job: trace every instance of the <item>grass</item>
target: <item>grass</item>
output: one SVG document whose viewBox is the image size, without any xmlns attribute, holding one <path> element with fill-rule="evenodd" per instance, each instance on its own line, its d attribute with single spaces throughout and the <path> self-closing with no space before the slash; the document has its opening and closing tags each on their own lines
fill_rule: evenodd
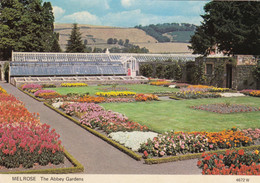
<svg viewBox="0 0 260 183">
<path fill-rule="evenodd" d="M 138 93 L 151 93 L 155 92 L 174 91 L 178 91 L 178 89 L 165 87 L 161 86 L 156 86 L 145 84 L 134 84 L 132 85 L 119 85 L 116 87 L 124 87 L 128 88 L 128 91 L 132 91 Z M 103 91 L 98 88 L 111 88 L 111 84 L 110 86 L 97 86 L 79 87 L 67 87 L 49 88 L 45 88 L 48 89 L 54 90 L 63 95 L 65 95 L 68 93 L 84 93 L 89 92 L 91 96 L 92 95 L 95 95 L 96 92 L 100 92 Z"/>
<path fill-rule="evenodd" d="M 260 115 L 260 111 L 254 112 L 237 113 L 227 114 L 220 114 L 199 110 L 195 110 L 188 107 L 190 106 L 203 104 L 218 103 L 225 103 L 229 101 L 233 104 L 243 104 L 260 107 L 260 98 L 254 97 L 234 97 L 229 99 L 225 98 L 207 99 L 179 100 L 146 102 L 124 103 L 105 103 L 100 105 L 106 108 L 126 115 L 130 119 L 139 123 L 147 126 L 152 130 L 158 132 L 163 132 L 172 130 L 179 131 L 219 131 L 231 128 L 235 126 L 242 129 L 249 128 L 260 128 L 260 122 L 259 124 Z"/>
</svg>

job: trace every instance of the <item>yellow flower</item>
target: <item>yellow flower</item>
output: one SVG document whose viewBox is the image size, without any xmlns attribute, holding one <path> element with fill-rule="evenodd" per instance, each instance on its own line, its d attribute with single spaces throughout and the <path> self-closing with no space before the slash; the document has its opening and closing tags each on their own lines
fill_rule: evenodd
<svg viewBox="0 0 260 183">
<path fill-rule="evenodd" d="M 257 150 L 255 150 L 255 154 L 257 154 L 258 156 L 259 152 L 258 150 Z"/>
</svg>

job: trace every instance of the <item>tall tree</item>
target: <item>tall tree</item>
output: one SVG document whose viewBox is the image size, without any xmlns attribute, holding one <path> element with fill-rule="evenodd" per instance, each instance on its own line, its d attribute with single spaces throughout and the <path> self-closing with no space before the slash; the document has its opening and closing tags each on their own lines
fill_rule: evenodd
<svg viewBox="0 0 260 183">
<path fill-rule="evenodd" d="M 207 55 L 213 50 L 218 49 L 215 51 L 222 51 L 227 54 L 231 55 L 236 54 L 245 54 L 260 55 L 260 3 L 255 1 L 211 1 L 204 6 L 205 13 L 206 14 L 202 15 L 203 21 L 201 26 L 197 27 L 195 34 L 191 38 L 191 47 L 194 51 L 196 53 Z"/>
<path fill-rule="evenodd" d="M 42 4 L 42 0 L 1 0 L 0 3 L 0 54 L 1 58 L 6 60 L 11 58 L 11 50 L 18 51 L 24 51 L 33 52 L 31 51 L 46 52 L 51 51 L 52 45 L 57 36 L 55 36 L 53 27 L 54 19 L 51 3 L 47 2 Z"/>
<path fill-rule="evenodd" d="M 80 30 L 76 23 L 74 23 L 73 26 L 71 33 L 70 38 L 68 41 L 67 47 L 66 48 L 66 52 L 71 52 L 73 53 L 78 52 L 82 52 L 82 53 L 84 52 L 86 48 L 82 40 L 82 39 L 81 35 Z"/>
</svg>

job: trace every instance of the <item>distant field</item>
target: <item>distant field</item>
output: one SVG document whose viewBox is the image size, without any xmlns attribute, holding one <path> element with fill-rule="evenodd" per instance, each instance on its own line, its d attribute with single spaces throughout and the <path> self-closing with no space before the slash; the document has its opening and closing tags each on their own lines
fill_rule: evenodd
<svg viewBox="0 0 260 183">
<path fill-rule="evenodd" d="M 139 45 L 141 47 L 145 47 L 150 50 L 148 51 L 151 53 L 192 53 L 192 50 L 189 50 L 188 47 L 191 44 L 187 43 L 176 43 L 170 42 L 172 43 L 139 43 L 135 45 Z"/>
<path fill-rule="evenodd" d="M 83 40 L 87 40 L 88 44 L 87 46 L 100 48 L 104 49 L 105 48 L 111 48 L 119 45 L 106 44 L 108 38 L 115 38 L 124 40 L 129 39 L 132 44 L 138 45 L 141 47 L 146 47 L 150 53 L 193 53 L 186 47 L 190 44 L 186 43 L 157 43 L 157 40 L 150 36 L 146 34 L 143 30 L 134 28 L 126 28 L 114 27 L 104 26 L 82 25 L 79 24 L 80 30 L 81 31 Z M 55 24 L 55 31 L 60 34 L 60 40 L 59 42 L 64 52 L 65 50 L 68 38 L 71 33 L 72 24 Z"/>
<path fill-rule="evenodd" d="M 87 40 L 89 44 L 96 45 L 98 48 L 100 44 L 105 45 L 103 44 L 107 42 L 107 39 L 112 38 L 123 39 L 121 40 L 129 39 L 131 43 L 140 42 L 144 43 L 142 42 L 149 43 L 147 42 L 155 43 L 156 39 L 148 35 L 143 31 L 139 29 L 133 28 L 124 28 L 114 27 L 102 26 L 82 25 L 78 25 L 79 28 L 80 26 L 80 31 L 82 35 L 83 40 Z M 55 24 L 55 31 L 59 33 L 60 35 L 60 40 L 59 42 L 62 48 L 64 49 L 68 39 L 71 32 L 72 24 Z"/>
</svg>

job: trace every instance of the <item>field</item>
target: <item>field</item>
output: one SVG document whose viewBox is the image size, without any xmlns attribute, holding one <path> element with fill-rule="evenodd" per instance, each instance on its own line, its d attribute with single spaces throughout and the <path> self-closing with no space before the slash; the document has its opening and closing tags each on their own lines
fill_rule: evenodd
<svg viewBox="0 0 260 183">
<path fill-rule="evenodd" d="M 119 45 L 107 44 L 107 39 L 112 38 L 123 39 L 121 40 L 129 39 L 132 44 L 138 45 L 141 47 L 146 47 L 150 53 L 191 53 L 191 50 L 188 50 L 187 45 L 190 45 L 187 43 L 157 43 L 156 39 L 146 34 L 143 30 L 135 28 L 128 28 L 112 27 L 104 26 L 82 25 L 78 25 L 82 34 L 82 39 L 88 41 L 88 46 L 92 47 L 92 49 L 95 47 L 104 49 L 105 48 L 111 48 Z M 65 50 L 67 42 L 71 33 L 72 24 L 55 24 L 55 31 L 60 34 L 59 44 L 60 43 L 62 49 Z"/>
<path fill-rule="evenodd" d="M 107 103 L 99 104 L 107 109 L 124 114 L 132 120 L 140 123 L 140 124 L 148 126 L 152 130 L 158 132 L 163 132 L 172 130 L 179 131 L 220 131 L 224 129 L 229 129 L 235 126 L 242 129 L 249 128 L 259 128 L 260 112 L 250 112 L 226 114 L 220 114 L 199 110 L 191 109 L 190 106 L 195 106 L 203 104 L 220 103 L 243 104 L 253 106 L 260 107 L 260 99 L 253 97 L 235 97 L 231 98 L 200 99 L 182 100 L 171 100 L 161 101 L 145 102 L 123 103 Z M 127 87 L 129 91 L 133 91 L 139 93 L 147 93 L 167 91 L 178 91 L 178 89 L 167 88 L 162 86 L 140 85 L 120 85 L 116 87 Z M 87 86 L 89 87 L 55 88 L 51 88 L 57 91 L 61 94 L 74 93 L 84 93 L 88 92 L 92 95 L 101 91 L 100 88 L 106 88 L 112 86 Z"/>
<path fill-rule="evenodd" d="M 121 40 L 129 39 L 132 44 L 140 42 L 145 43 L 152 42 L 150 43 L 155 43 L 156 41 L 154 38 L 148 35 L 143 31 L 139 29 L 133 28 L 126 28 L 114 27 L 102 26 L 80 25 L 78 25 L 82 34 L 82 38 L 83 40 L 87 40 L 89 45 L 86 46 L 94 46 L 99 47 L 99 45 L 103 45 L 107 43 L 107 39 L 112 38 L 123 39 Z M 55 24 L 55 31 L 59 33 L 60 34 L 60 38 L 59 42 L 62 48 L 64 49 L 68 39 L 71 32 L 72 25 L 70 24 Z"/>
</svg>

